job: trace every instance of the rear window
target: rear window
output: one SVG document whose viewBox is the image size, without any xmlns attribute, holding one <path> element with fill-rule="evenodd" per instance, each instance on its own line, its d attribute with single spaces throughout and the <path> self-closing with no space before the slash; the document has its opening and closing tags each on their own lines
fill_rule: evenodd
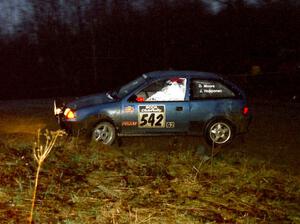
<svg viewBox="0 0 300 224">
<path fill-rule="evenodd" d="M 210 80 L 199 80 L 195 79 L 197 80 L 192 80 L 191 85 L 191 97 L 193 100 L 202 99 L 222 98 L 230 98 L 235 96 L 234 92 L 224 85 L 223 84 L 216 81 Z"/>
</svg>

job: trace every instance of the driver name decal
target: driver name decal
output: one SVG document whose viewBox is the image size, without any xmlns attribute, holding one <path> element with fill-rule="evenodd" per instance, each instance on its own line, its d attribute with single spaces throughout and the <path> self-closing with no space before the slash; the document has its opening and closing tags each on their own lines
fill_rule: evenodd
<svg viewBox="0 0 300 224">
<path fill-rule="evenodd" d="M 203 93 L 205 94 L 206 93 L 208 94 L 221 93 L 223 92 L 222 89 L 217 89 L 216 85 L 214 84 L 207 83 L 203 82 L 204 83 L 199 83 L 198 86 L 199 89 L 199 93 L 203 94 Z"/>
<path fill-rule="evenodd" d="M 139 106 L 138 125 L 139 128 L 165 128 L 165 106 L 163 105 L 142 105 L 140 106 Z"/>
</svg>

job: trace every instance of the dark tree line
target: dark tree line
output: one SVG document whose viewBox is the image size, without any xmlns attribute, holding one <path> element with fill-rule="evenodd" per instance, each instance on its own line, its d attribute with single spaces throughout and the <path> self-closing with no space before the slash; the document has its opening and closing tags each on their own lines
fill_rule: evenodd
<svg viewBox="0 0 300 224">
<path fill-rule="evenodd" d="M 261 0 L 254 4 L 249 4 L 244 0 L 218 0 L 222 7 L 219 13 L 214 13 L 202 0 L 148 0 L 144 1 L 130 0 L 49 0 L 45 1 L 35 0 L 27 0 L 27 5 L 22 14 L 22 23 L 19 23 L 13 34 L 8 35 L 0 30 L 0 68 L 1 78 L 0 93 L 2 98 L 13 97 L 37 97 L 57 95 L 77 95 L 99 91 L 115 87 L 147 71 L 166 69 L 183 69 L 213 71 L 227 74 L 248 73 L 252 65 L 258 64 L 266 72 L 278 72 L 284 64 L 292 71 L 294 65 L 300 61 L 299 55 L 300 47 L 300 4 L 295 0 Z"/>
</svg>

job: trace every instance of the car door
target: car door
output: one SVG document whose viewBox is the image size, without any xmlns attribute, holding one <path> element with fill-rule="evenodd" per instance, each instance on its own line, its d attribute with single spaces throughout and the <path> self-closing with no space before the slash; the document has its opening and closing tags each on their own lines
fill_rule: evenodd
<svg viewBox="0 0 300 224">
<path fill-rule="evenodd" d="M 189 108 L 189 103 L 186 99 L 186 93 L 187 79 L 179 77 L 172 77 L 166 79 L 158 80 L 151 83 L 146 87 L 139 91 L 138 91 L 122 101 L 121 132 L 123 134 L 136 134 L 140 135 L 153 134 L 161 134 L 187 132 L 188 128 Z"/>
<path fill-rule="evenodd" d="M 190 84 L 191 95 L 190 104 L 190 124 L 189 131 L 195 134 L 202 134 L 206 124 L 210 119 L 218 117 L 229 117 L 232 110 L 233 105 L 231 99 L 235 97 L 235 93 L 221 83 L 217 81 L 211 80 L 204 80 L 194 78 L 196 79 L 191 79 Z"/>
</svg>

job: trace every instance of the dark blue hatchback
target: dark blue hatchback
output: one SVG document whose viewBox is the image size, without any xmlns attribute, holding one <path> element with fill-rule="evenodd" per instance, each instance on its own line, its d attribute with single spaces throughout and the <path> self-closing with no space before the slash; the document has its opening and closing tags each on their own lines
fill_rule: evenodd
<svg viewBox="0 0 300 224">
<path fill-rule="evenodd" d="M 244 92 L 234 84 L 213 73 L 190 71 L 157 71 L 155 72 L 147 73 L 125 85 L 118 90 L 79 98 L 71 102 L 60 108 L 55 107 L 55 113 L 62 128 L 66 129 L 72 133 L 82 131 L 86 131 L 91 134 L 93 140 L 108 145 L 112 144 L 118 136 L 177 135 L 175 134 L 198 135 L 203 135 L 209 144 L 223 145 L 230 142 L 236 134 L 247 132 L 250 121 L 250 116 Z"/>
</svg>

